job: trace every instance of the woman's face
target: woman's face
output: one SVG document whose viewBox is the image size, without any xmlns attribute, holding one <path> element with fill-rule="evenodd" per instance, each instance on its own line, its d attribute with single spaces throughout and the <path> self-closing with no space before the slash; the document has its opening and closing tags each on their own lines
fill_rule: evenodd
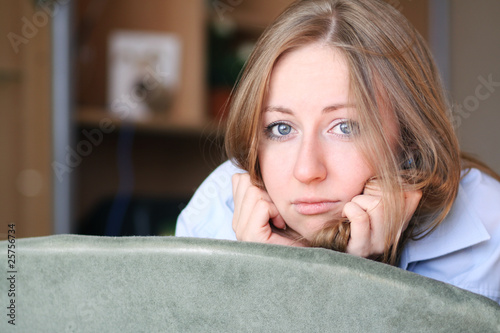
<svg viewBox="0 0 500 333">
<path fill-rule="evenodd" d="M 308 240 L 329 221 L 340 218 L 344 205 L 357 195 L 362 193 L 367 180 L 374 175 L 353 140 L 356 130 L 356 111 L 354 106 L 349 104 L 349 75 L 347 65 L 342 54 L 330 47 L 319 44 L 312 44 L 293 51 L 282 56 L 275 66 L 271 75 L 269 92 L 262 111 L 262 133 L 258 153 L 261 172 L 266 189 L 287 225 Z"/>
</svg>

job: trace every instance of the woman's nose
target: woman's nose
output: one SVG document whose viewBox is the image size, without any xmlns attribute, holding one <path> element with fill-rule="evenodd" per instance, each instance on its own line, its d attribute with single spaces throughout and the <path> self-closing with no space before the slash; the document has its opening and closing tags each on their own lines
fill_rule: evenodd
<svg viewBox="0 0 500 333">
<path fill-rule="evenodd" d="M 327 172 L 321 141 L 313 138 L 307 138 L 301 142 L 295 163 L 294 172 L 294 177 L 301 182 L 307 184 L 324 180 L 326 178 Z"/>
</svg>

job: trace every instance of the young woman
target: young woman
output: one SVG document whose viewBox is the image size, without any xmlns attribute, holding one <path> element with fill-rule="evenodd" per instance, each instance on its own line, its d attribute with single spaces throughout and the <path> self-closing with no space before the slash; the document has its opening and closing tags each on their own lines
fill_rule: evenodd
<svg viewBox="0 0 500 333">
<path fill-rule="evenodd" d="M 263 34 L 249 60 L 232 99 L 225 139 L 228 161 L 222 165 L 203 183 L 178 219 L 176 235 L 249 241 L 287 245 L 323 247 L 381 261 L 482 294 L 500 303 L 500 178 L 484 165 L 460 154 L 437 69 L 423 39 L 396 9 L 379 0 L 303 0 L 293 4 Z"/>
</svg>

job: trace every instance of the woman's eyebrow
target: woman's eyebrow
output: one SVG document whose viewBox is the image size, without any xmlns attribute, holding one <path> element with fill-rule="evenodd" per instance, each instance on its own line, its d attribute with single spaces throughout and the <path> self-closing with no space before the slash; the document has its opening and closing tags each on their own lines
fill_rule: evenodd
<svg viewBox="0 0 500 333">
<path fill-rule="evenodd" d="M 264 108 L 263 112 L 278 112 L 293 115 L 294 113 L 293 111 L 288 108 L 279 106 L 268 106 Z M 335 111 L 341 109 L 351 107 L 351 105 L 345 104 L 339 103 L 341 104 L 334 104 L 323 108 L 322 113 L 327 113 Z"/>
<path fill-rule="evenodd" d="M 293 111 L 287 108 L 278 106 L 268 106 L 264 108 L 263 112 L 278 112 L 293 115 Z"/>
<path fill-rule="evenodd" d="M 340 109 L 347 108 L 351 107 L 351 105 L 345 104 L 339 103 L 341 104 L 335 104 L 325 107 L 322 111 L 322 113 L 327 113 L 335 111 Z"/>
</svg>

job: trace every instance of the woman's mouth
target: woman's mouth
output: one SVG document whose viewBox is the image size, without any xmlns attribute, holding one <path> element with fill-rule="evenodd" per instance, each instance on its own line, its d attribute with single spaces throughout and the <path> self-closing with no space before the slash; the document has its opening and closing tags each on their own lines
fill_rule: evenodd
<svg viewBox="0 0 500 333">
<path fill-rule="evenodd" d="M 292 202 L 293 207 L 299 214 L 306 215 L 317 215 L 326 213 L 332 211 L 336 205 L 337 201 L 320 200 L 297 200 Z"/>
</svg>

